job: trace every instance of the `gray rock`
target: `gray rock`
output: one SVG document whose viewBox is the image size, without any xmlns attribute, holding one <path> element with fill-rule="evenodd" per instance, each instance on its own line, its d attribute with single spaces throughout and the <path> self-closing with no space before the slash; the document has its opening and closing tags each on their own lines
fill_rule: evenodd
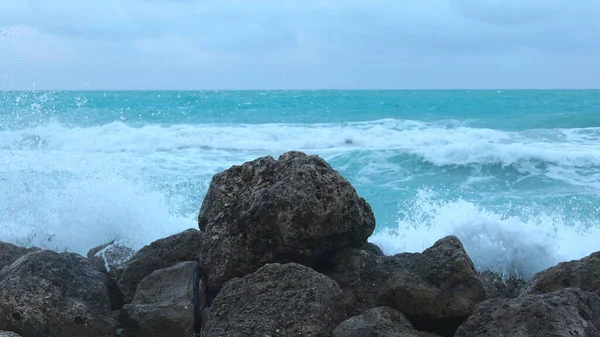
<svg viewBox="0 0 600 337">
<path fill-rule="evenodd" d="M 331 257 L 337 250 L 348 247 L 362 248 L 375 228 L 375 219 L 371 209 L 365 200 L 359 197 L 351 184 L 321 158 L 294 151 L 285 153 L 275 160 L 271 157 L 264 157 L 231 168 L 214 176 L 200 210 L 198 221 L 204 243 L 200 248 L 200 262 L 208 277 L 208 289 L 216 292 L 226 281 L 252 273 L 265 264 L 275 262 L 297 262 L 319 269 L 319 264 Z"/>
<path fill-rule="evenodd" d="M 21 247 L 8 243 L 0 242 L 0 271 L 4 267 L 13 263 L 20 257 L 30 252 L 35 251 L 40 249 L 37 248 L 27 248 Z"/>
<path fill-rule="evenodd" d="M 0 331 L 0 337 L 21 337 L 21 336 L 15 333 L 6 331 Z"/>
<path fill-rule="evenodd" d="M 388 307 L 378 307 L 367 311 L 361 315 L 346 320 L 336 327 L 333 333 L 333 337 L 363 337 L 367 336 L 372 337 L 436 337 L 437 335 L 425 332 L 415 330 L 406 317 L 401 313 Z"/>
<path fill-rule="evenodd" d="M 66 337 L 79 337 L 86 336 L 105 337 L 114 336 L 117 322 L 111 318 L 110 304 L 106 284 L 106 275 L 98 271 L 84 258 L 76 254 L 68 253 L 59 254 L 51 251 L 41 250 L 26 254 L 10 265 L 0 270 L 0 329 L 13 331 L 25 336 Z"/>
<path fill-rule="evenodd" d="M 195 322 L 194 313 L 194 272 L 197 262 L 183 262 L 171 267 L 155 271 L 142 280 L 139 284 L 133 302 L 124 306 L 121 312 L 120 320 L 128 337 L 151 337 L 194 336 L 194 326 Z M 201 303 L 203 298 L 199 299 Z"/>
<path fill-rule="evenodd" d="M 197 260 L 198 251 L 201 245 L 201 239 L 200 232 L 194 229 L 190 229 L 185 231 L 154 242 L 149 245 L 142 248 L 126 263 L 114 269 L 115 276 L 119 289 L 122 291 L 125 303 L 130 303 L 134 296 L 139 282 L 154 271 L 172 266 L 180 262 L 191 261 Z"/>
<path fill-rule="evenodd" d="M 526 285 L 521 292 L 523 294 L 543 294 L 570 287 L 577 287 L 583 290 L 593 292 L 600 295 L 600 252 L 596 252 L 582 259 L 578 260 L 560 263 L 556 266 L 540 272 L 535 275 Z"/>
<path fill-rule="evenodd" d="M 117 243 L 113 241 L 91 249 L 86 256 L 94 266 L 99 270 L 106 273 L 119 266 L 122 265 L 132 258 L 135 253 L 133 249 Z"/>
<path fill-rule="evenodd" d="M 438 241 L 431 247 L 420 254 L 415 254 L 409 258 L 405 270 L 393 277 L 389 283 L 379 294 L 380 303 L 391 307 L 407 315 L 415 328 L 439 334 L 445 336 L 452 336 L 458 327 L 473 311 L 476 305 L 486 299 L 484 288 L 472 262 L 459 239 L 454 236 L 448 236 Z"/>
<path fill-rule="evenodd" d="M 381 249 L 380 247 L 373 243 L 369 242 L 367 242 L 363 248 L 365 250 L 377 256 L 385 256 L 385 255 Z"/>
<path fill-rule="evenodd" d="M 594 337 L 600 336 L 600 298 L 597 294 L 583 291 L 578 288 L 568 288 L 561 290 L 541 295 L 526 295 L 512 299 L 495 299 L 486 301 L 480 304 L 475 311 L 456 332 L 456 337 L 489 337 L 508 336 L 531 337 L 563 337 L 567 336 Z"/>
<path fill-rule="evenodd" d="M 203 336 L 209 337 L 222 336 L 331 336 L 333 330 L 343 319 L 342 292 L 336 283 L 324 275 L 315 271 L 308 267 L 294 263 L 284 264 L 266 264 L 255 272 L 242 278 L 235 278 L 226 283 L 210 307 L 207 328 Z"/>
</svg>

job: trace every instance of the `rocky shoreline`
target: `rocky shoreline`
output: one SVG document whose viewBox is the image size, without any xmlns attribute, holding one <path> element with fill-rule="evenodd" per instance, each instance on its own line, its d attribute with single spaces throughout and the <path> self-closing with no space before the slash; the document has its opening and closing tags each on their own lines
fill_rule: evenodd
<svg viewBox="0 0 600 337">
<path fill-rule="evenodd" d="M 375 227 L 375 218 L 368 203 L 358 195 L 352 185 L 321 158 L 292 150 L 278 158 L 264 157 L 231 168 L 214 176 L 200 209 L 198 227 L 154 242 L 134 254 L 125 247 L 112 243 L 91 249 L 88 257 L 0 243 L 0 337 L 94 337 L 289 336 L 380 337 L 439 336 L 600 336 L 600 252 L 580 260 L 566 262 L 536 274 L 531 280 L 505 279 L 491 272 L 478 272 L 457 237 L 444 237 L 421 253 L 404 253 L 385 257 L 378 247 L 367 241 Z"/>
</svg>

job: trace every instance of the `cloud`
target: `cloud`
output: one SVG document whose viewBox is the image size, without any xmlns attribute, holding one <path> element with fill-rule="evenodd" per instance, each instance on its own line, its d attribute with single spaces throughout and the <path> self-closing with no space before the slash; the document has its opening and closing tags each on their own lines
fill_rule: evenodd
<svg viewBox="0 0 600 337">
<path fill-rule="evenodd" d="M 67 87 L 88 83 L 93 87 L 113 87 L 160 86 L 170 83 L 194 87 L 386 87 L 449 87 L 541 86 L 560 82 L 560 74 L 580 73 L 580 77 L 569 75 L 563 83 L 570 86 L 600 85 L 598 70 L 584 70 L 583 65 L 600 69 L 600 21 L 600 2 L 593 0 L 432 0 L 425 1 L 293 0 L 94 0 L 75 2 L 68 0 L 3 0 L 0 4 L 0 25 L 5 33 L 0 35 L 0 73 L 6 79 L 4 83 L 26 83 L 30 81 L 56 87 Z M 175 79 L 182 74 L 196 79 Z M 43 70 L 41 75 L 27 68 Z M 54 79 L 43 78 L 50 73 Z"/>
</svg>

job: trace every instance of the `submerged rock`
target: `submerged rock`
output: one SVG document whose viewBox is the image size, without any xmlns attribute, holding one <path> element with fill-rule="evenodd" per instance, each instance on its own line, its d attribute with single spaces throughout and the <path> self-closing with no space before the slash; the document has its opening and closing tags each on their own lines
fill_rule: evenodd
<svg viewBox="0 0 600 337">
<path fill-rule="evenodd" d="M 367 311 L 361 315 L 346 320 L 336 327 L 333 333 L 333 337 L 363 337 L 367 336 L 372 337 L 434 337 L 438 336 L 427 332 L 416 331 L 406 317 L 401 313 L 388 307 L 378 307 Z"/>
<path fill-rule="evenodd" d="M 200 210 L 198 221 L 204 243 L 200 248 L 200 262 L 208 277 L 208 286 L 211 291 L 217 291 L 227 280 L 252 273 L 265 264 L 275 262 L 296 262 L 316 268 L 338 250 L 347 247 L 363 247 L 375 228 L 375 220 L 372 210 L 365 200 L 359 197 L 351 184 L 321 158 L 294 151 L 285 153 L 275 160 L 271 157 L 263 157 L 231 168 L 214 176 Z"/>
<path fill-rule="evenodd" d="M 21 247 L 8 243 L 0 242 L 0 271 L 4 267 L 11 264 L 17 260 L 17 259 L 26 254 L 33 251 L 40 250 L 37 248 L 27 248 Z"/>
<path fill-rule="evenodd" d="M 203 337 L 225 336 L 331 336 L 333 330 L 343 319 L 342 292 L 336 283 L 324 275 L 308 267 L 294 263 L 282 264 L 268 264 L 243 278 L 235 278 L 225 284 L 210 307 L 207 328 Z"/>
<path fill-rule="evenodd" d="M 79 337 L 86 336 L 105 337 L 114 336 L 117 322 L 112 319 L 105 274 L 98 271 L 84 258 L 76 254 L 68 253 L 59 254 L 51 251 L 41 250 L 26 254 L 10 265 L 0 270 L 0 329 L 10 330 L 25 336 L 70 337 Z"/>
<path fill-rule="evenodd" d="M 583 290 L 593 292 L 600 295 L 600 252 L 596 252 L 582 259 L 560 263 L 556 266 L 537 273 L 527 284 L 522 291 L 522 294 L 543 294 L 570 287 L 577 287 Z"/>
<path fill-rule="evenodd" d="M 512 299 L 497 299 L 489 300 L 480 304 L 475 311 L 456 332 L 456 337 L 487 337 L 508 336 L 531 337 L 562 337 L 567 336 L 596 337 L 600 336 L 600 298 L 597 294 L 583 291 L 578 288 L 569 288 L 555 292 L 539 295 L 526 295 Z"/>
<path fill-rule="evenodd" d="M 186 336 L 194 336 L 195 321 L 194 300 L 194 272 L 197 262 L 183 262 L 171 267 L 155 271 L 142 280 L 139 284 L 132 303 L 124 306 L 121 312 L 120 320 L 123 325 L 128 337 L 144 337 L 148 336 L 157 337 Z M 199 298 L 199 302 L 203 302 L 203 298 Z"/>
<path fill-rule="evenodd" d="M 126 263 L 116 268 L 114 271 L 118 286 L 123 294 L 125 303 L 130 303 L 133 298 L 139 282 L 154 271 L 172 266 L 180 262 L 191 261 L 197 260 L 197 255 L 198 251 L 201 246 L 201 239 L 200 232 L 194 229 L 190 229 L 185 231 L 154 242 L 149 245 L 142 248 Z"/>
</svg>

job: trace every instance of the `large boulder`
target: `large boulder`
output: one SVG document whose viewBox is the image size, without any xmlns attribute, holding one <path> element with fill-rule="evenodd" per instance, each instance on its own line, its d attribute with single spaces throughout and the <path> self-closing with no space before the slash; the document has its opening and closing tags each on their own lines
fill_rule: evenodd
<svg viewBox="0 0 600 337">
<path fill-rule="evenodd" d="M 543 294 L 570 287 L 577 287 L 586 291 L 594 292 L 600 295 L 600 252 L 596 252 L 582 259 L 578 260 L 560 263 L 556 266 L 537 273 L 527 284 L 521 292 L 523 294 Z"/>
<path fill-rule="evenodd" d="M 11 264 L 17 260 L 17 259 L 26 254 L 33 251 L 40 250 L 37 248 L 27 248 L 21 247 L 8 243 L 0 242 L 0 271 L 4 267 Z"/>
<path fill-rule="evenodd" d="M 200 248 L 200 262 L 208 277 L 208 289 L 216 292 L 226 281 L 252 273 L 265 264 L 275 262 L 295 262 L 316 268 L 338 250 L 347 247 L 362 248 L 375 228 L 375 220 L 372 210 L 365 200 L 359 197 L 351 184 L 321 158 L 294 151 L 285 153 L 276 160 L 269 156 L 260 158 L 229 169 L 214 176 L 200 210 L 198 221 L 204 243 Z"/>
<path fill-rule="evenodd" d="M 472 262 L 459 239 L 454 236 L 448 236 L 438 241 L 431 247 L 420 254 L 415 254 L 409 259 L 405 269 L 393 277 L 388 284 L 379 294 L 380 303 L 398 310 L 406 315 L 417 329 L 433 332 L 445 336 L 452 336 L 458 327 L 473 311 L 476 305 L 485 299 L 485 290 Z"/>
<path fill-rule="evenodd" d="M 0 270 L 0 329 L 13 331 L 25 336 L 66 337 L 81 337 L 86 336 L 103 337 L 114 336 L 117 322 L 111 318 L 110 304 L 106 282 L 106 275 L 98 271 L 84 258 L 76 254 L 68 253 L 60 253 L 44 250 L 40 250 L 26 254 L 10 265 Z"/>
<path fill-rule="evenodd" d="M 183 232 L 156 241 L 141 249 L 126 263 L 121 265 L 114 269 L 114 273 L 119 288 L 122 291 L 125 303 L 130 303 L 134 296 L 139 282 L 154 271 L 172 266 L 180 262 L 191 261 L 196 260 L 198 251 L 201 246 L 201 239 L 200 232 L 195 229 L 190 229 Z"/>
<path fill-rule="evenodd" d="M 87 257 L 94 266 L 99 270 L 103 272 L 108 273 L 115 268 L 125 263 L 132 258 L 135 253 L 135 251 L 131 248 L 118 243 L 113 240 L 105 244 L 93 248 L 88 251 Z"/>
<path fill-rule="evenodd" d="M 566 336 L 595 337 L 600 336 L 600 298 L 597 294 L 584 291 L 578 288 L 568 288 L 559 291 L 540 295 L 526 295 L 512 299 L 495 299 L 486 301 L 480 304 L 475 311 L 456 332 L 456 337 L 487 337 L 508 336 L 531 337 L 562 337 Z"/>
<path fill-rule="evenodd" d="M 361 315 L 348 319 L 337 326 L 333 332 L 333 337 L 363 337 L 367 336 L 372 337 L 434 337 L 438 336 L 427 332 L 416 331 L 411 324 L 403 314 L 388 307 L 378 307 L 367 311 Z"/>
<path fill-rule="evenodd" d="M 333 330 L 343 319 L 342 293 L 338 285 L 326 276 L 308 267 L 294 263 L 282 264 L 275 263 L 263 266 L 255 272 L 241 278 L 235 278 L 226 283 L 210 307 L 206 331 L 203 335 L 207 337 L 226 336 L 236 337 L 251 336 L 331 336 Z"/>
<path fill-rule="evenodd" d="M 134 298 L 131 304 L 125 305 L 121 311 L 120 320 L 128 337 L 144 337 L 148 336 L 157 337 L 186 336 L 194 336 L 195 326 L 194 276 L 197 262 L 181 262 L 168 268 L 155 271 L 142 280 L 139 284 Z M 202 298 L 197 301 L 203 302 Z"/>
</svg>

